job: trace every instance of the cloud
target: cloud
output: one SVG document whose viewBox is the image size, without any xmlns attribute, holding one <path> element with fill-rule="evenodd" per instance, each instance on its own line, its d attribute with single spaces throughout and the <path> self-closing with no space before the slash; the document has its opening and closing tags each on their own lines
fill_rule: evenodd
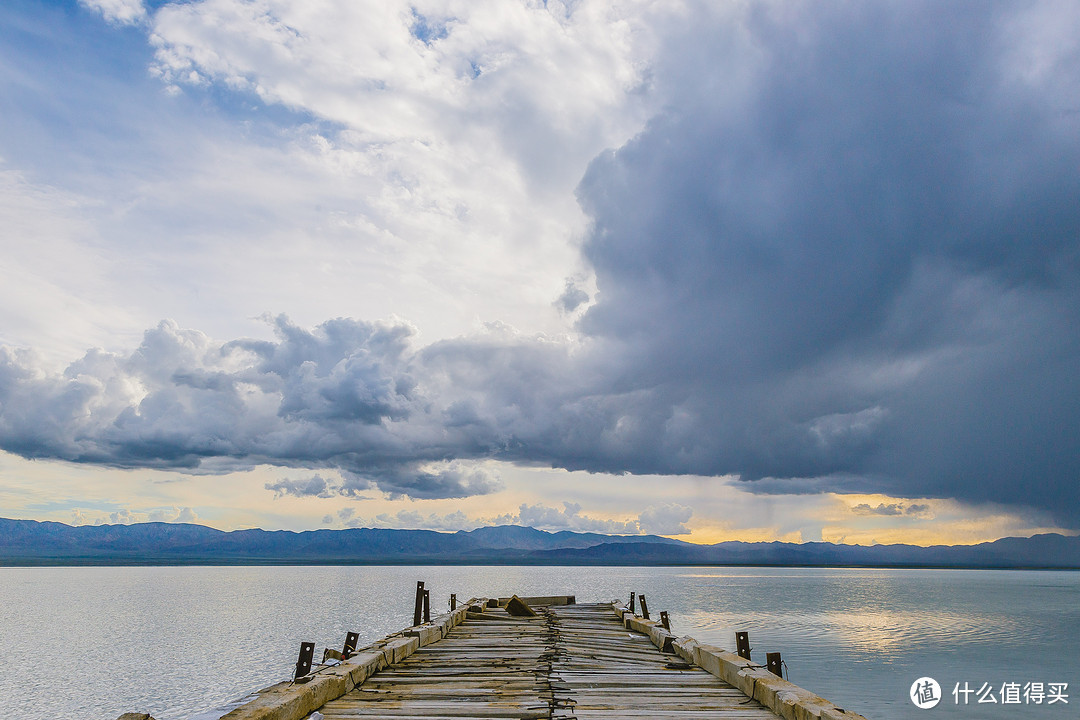
<svg viewBox="0 0 1080 720">
<path fill-rule="evenodd" d="M 905 512 L 903 505 L 898 503 L 889 503 L 891 504 L 879 503 L 875 508 L 865 503 L 855 505 L 851 508 L 854 513 L 859 515 L 899 516 Z M 912 506 L 925 508 L 927 506 Z"/>
<path fill-rule="evenodd" d="M 421 344 L 414 326 L 339 318 L 308 328 L 273 318 L 273 339 L 217 341 L 170 321 L 156 327 L 131 351 L 93 350 L 57 374 L 24 349 L 0 352 L 0 447 L 24 457 L 202 472 L 269 464 L 341 476 L 336 492 L 354 496 L 369 489 L 416 498 L 462 497 L 498 491 L 501 482 L 468 464 L 486 458 L 596 472 L 733 476 L 758 492 L 858 492 L 1032 506 L 1073 525 L 1080 522 L 1080 413 L 1072 399 L 1080 396 L 1080 116 L 1069 100 L 1080 95 L 1080 14 L 1069 4 L 994 5 L 753 3 L 687 6 L 685 19 L 644 29 L 651 12 L 636 6 L 514 7 L 490 19 L 483 3 L 459 13 L 436 3 L 372 14 L 345 3 L 302 12 L 286 2 L 169 3 L 152 18 L 158 77 L 177 86 L 232 88 L 303 116 L 309 131 L 295 155 L 365 184 L 360 206 L 341 205 L 340 227 L 362 228 L 365 241 L 409 254 L 384 275 L 469 289 L 471 276 L 449 266 L 484 261 L 497 268 L 542 237 L 568 238 L 580 226 L 591 290 L 563 284 L 578 268 L 560 267 L 541 289 L 509 270 L 486 299 L 536 294 L 579 315 L 576 336 L 516 333 L 494 322 L 483 332 Z M 529 506 L 517 514 L 554 525 L 593 522 L 577 510 Z M 679 529 L 682 510 L 656 508 L 633 522 Z M 588 226 L 561 194 L 593 156 L 576 192 Z M 432 249 L 445 228 L 460 242 L 452 253 Z M 644 112 L 663 106 L 639 133 Z"/>
<path fill-rule="evenodd" d="M 470 185 L 481 176 L 518 182 L 513 167 L 528 168 L 528 180 L 543 188 L 556 177 L 571 183 L 600 143 L 637 128 L 639 120 L 629 107 L 640 99 L 644 68 L 634 54 L 648 50 L 651 16 L 666 12 L 647 3 L 562 5 L 505 4 L 488 0 L 465 4 L 446 2 L 325 2 L 312 12 L 285 1 L 200 0 L 166 4 L 154 14 L 151 41 L 156 49 L 155 72 L 167 82 L 198 85 L 213 81 L 254 95 L 264 102 L 299 109 L 350 130 L 333 138 L 344 159 L 361 160 L 352 152 L 378 142 L 379 152 L 366 158 L 368 162 L 388 157 L 412 173 L 445 173 Z M 439 187 L 425 183 L 413 188 L 427 194 Z"/>
<path fill-rule="evenodd" d="M 53 6 L 11 6 L 11 24 L 27 42 L 5 44 L 0 84 L 13 106 L 0 155 L 39 188 L 55 189 L 57 198 L 21 194 L 0 200 L 6 228 L 36 242 L 10 243 L 0 296 L 15 299 L 1 310 L 3 341 L 46 351 L 44 339 L 61 346 L 64 361 L 89 347 L 130 348 L 142 331 L 165 317 L 223 339 L 251 333 L 251 317 L 284 310 L 307 327 L 339 314 L 408 318 L 428 340 L 468 333 L 481 320 L 496 319 L 535 331 L 564 332 L 569 322 L 551 307 L 568 274 L 583 271 L 576 245 L 586 221 L 572 191 L 594 153 L 632 137 L 652 111 L 647 79 L 655 16 L 670 14 L 663 3 L 535 4 L 325 0 L 309 11 L 279 0 L 160 0 L 146 4 L 144 20 L 123 28 Z M 116 0 L 86 0 L 109 17 L 135 17 L 144 5 Z M 16 300 L 30 295 L 40 298 L 32 309 Z"/>
<path fill-rule="evenodd" d="M 540 503 L 522 503 L 516 512 L 490 517 L 470 517 L 460 510 L 444 514 L 433 512 L 426 514 L 410 509 L 399 510 L 395 513 L 382 513 L 372 516 L 356 516 L 353 508 L 344 508 L 337 513 L 345 527 L 360 527 L 433 530 L 444 531 L 472 530 L 481 527 L 516 525 L 551 531 L 568 531 L 626 535 L 649 533 L 670 535 L 691 533 L 684 524 L 692 515 L 692 509 L 676 504 L 668 504 L 648 508 L 635 519 L 624 520 L 601 518 L 582 512 L 582 505 L 572 502 L 564 502 L 560 508 Z"/>
<path fill-rule="evenodd" d="M 147 515 L 147 521 L 153 522 L 197 523 L 199 519 L 197 513 L 190 507 L 173 507 L 169 508 L 161 508 L 150 511 Z"/>
<path fill-rule="evenodd" d="M 387 469 L 380 467 L 369 472 L 378 487 L 393 499 L 406 496 L 418 499 L 453 498 L 461 498 L 493 493 L 502 489 L 502 483 L 496 476 L 482 468 L 470 468 L 454 463 L 431 469 L 419 467 L 413 462 Z"/>
<path fill-rule="evenodd" d="M 674 503 L 667 503 L 657 506 L 651 506 L 641 513 L 639 517 L 639 525 L 641 533 L 664 535 L 683 535 L 692 533 L 685 524 L 692 516 L 693 510 L 689 507 Z"/>
<path fill-rule="evenodd" d="M 933 519 L 935 516 L 929 504 L 910 504 L 904 510 L 905 515 L 913 516 L 919 519 Z"/>
<path fill-rule="evenodd" d="M 141 0 L 79 0 L 80 5 L 100 13 L 107 21 L 123 25 L 131 25 L 139 22 L 146 18 L 146 8 Z"/>
<path fill-rule="evenodd" d="M 165 3 L 152 13 L 148 38 L 155 54 L 150 72 L 179 97 L 218 106 L 241 126 L 255 125 L 268 137 L 217 137 L 194 175 L 175 184 L 182 201 L 140 197 L 139 206 L 170 216 L 178 203 L 187 210 L 184 219 L 232 250 L 217 257 L 221 272 L 201 265 L 193 270 L 221 276 L 211 293 L 247 310 L 255 298 L 285 309 L 310 324 L 327 316 L 326 307 L 361 307 L 367 316 L 405 315 L 430 337 L 450 337 L 469 330 L 479 316 L 547 330 L 565 329 L 566 321 L 551 309 L 567 273 L 582 270 L 575 243 L 587 222 L 572 193 L 590 159 L 603 148 L 620 144 L 640 129 L 653 109 L 647 69 L 657 20 L 673 14 L 664 3 L 559 3 L 328 1 L 311 10 L 280 0 L 198 0 Z M 138 213 L 140 219 L 170 236 L 176 231 Z M 249 210 L 251 218 L 238 219 L 237 202 Z M 250 254 L 231 251 L 238 245 L 250 248 Z M 243 281 L 256 274 L 268 283 Z M 245 284 L 246 298 L 232 288 Z M 215 192 L 198 192 L 207 183 Z"/>
<path fill-rule="evenodd" d="M 336 495 L 336 489 L 331 488 L 325 479 L 318 475 L 305 480 L 291 480 L 286 478 L 276 482 L 264 484 L 266 489 L 274 491 L 276 498 L 291 495 L 295 497 L 307 497 L 330 498 Z"/>
<path fill-rule="evenodd" d="M 442 515 L 431 513 L 426 516 L 416 510 L 401 510 L 396 513 L 381 513 L 371 518 L 362 518 L 344 519 L 347 527 L 360 528 L 420 529 L 444 531 L 473 530 L 482 523 L 468 519 L 462 511 L 456 511 Z"/>
<path fill-rule="evenodd" d="M 581 505 L 573 502 L 564 502 L 562 508 L 556 508 L 539 504 L 522 504 L 517 515 L 507 518 L 509 524 L 514 524 L 547 530 L 571 530 L 581 532 L 596 532 L 608 534 L 636 534 L 640 531 L 635 521 L 622 521 L 597 518 L 580 514 Z"/>
<path fill-rule="evenodd" d="M 301 480 L 288 479 L 266 485 L 278 495 L 361 497 L 359 493 L 374 486 L 393 497 L 434 498 L 465 497 L 496 492 L 501 481 L 485 469 L 451 461 L 447 457 L 482 457 L 495 451 L 487 434 L 495 418 L 485 418 L 480 435 L 445 427 L 444 418 L 452 409 L 439 404 L 438 382 L 426 382 L 409 343 L 412 332 L 408 326 L 341 320 L 329 321 L 308 332 L 281 318 L 273 320 L 278 342 L 239 340 L 217 344 L 202 334 L 166 322 L 147 332 L 140 347 L 127 355 L 93 350 L 58 374 L 43 372 L 29 353 L 0 348 L 0 447 L 28 458 L 45 457 L 118 467 L 172 468 L 192 472 L 226 472 L 263 463 L 315 469 L 332 468 L 341 472 L 342 483 L 330 483 L 320 475 Z"/>
<path fill-rule="evenodd" d="M 811 488 L 1034 505 L 1076 524 L 1080 510 L 1080 460 L 1070 439 L 1080 432 L 1079 377 L 1070 369 L 1080 358 L 1080 172 L 1080 117 L 1065 99 L 1080 89 L 1078 14 L 1058 4 L 948 7 L 916 3 L 830 6 L 768 2 L 694 9 L 693 29 L 670 40 L 654 77 L 668 95 L 667 109 L 630 143 L 596 157 L 579 188 L 579 198 L 594 222 L 583 249 L 596 274 L 597 300 L 580 321 L 583 332 L 606 345 L 612 387 L 601 395 L 622 410 L 598 420 L 596 437 L 622 429 L 621 452 L 608 456 L 601 441 L 583 465 L 590 469 L 736 474 L 752 487 L 779 479 Z"/>
<path fill-rule="evenodd" d="M 129 509 L 124 508 L 109 514 L 109 519 L 111 524 L 129 524 L 137 522 L 137 518 Z"/>
<path fill-rule="evenodd" d="M 556 305 L 563 313 L 571 313 L 589 301 L 590 297 L 588 293 L 572 281 L 568 280 L 563 293 L 556 299 Z"/>
<path fill-rule="evenodd" d="M 582 505 L 572 502 L 563 502 L 563 508 L 548 506 L 541 503 L 534 504 L 522 503 L 517 513 L 502 515 L 484 520 L 485 525 L 518 525 L 553 531 L 565 530 L 627 535 L 645 533 L 670 535 L 675 534 L 688 534 L 692 532 L 683 524 L 693 515 L 690 508 L 676 504 L 667 504 L 648 508 L 635 519 L 622 520 L 599 518 L 581 513 Z"/>
</svg>

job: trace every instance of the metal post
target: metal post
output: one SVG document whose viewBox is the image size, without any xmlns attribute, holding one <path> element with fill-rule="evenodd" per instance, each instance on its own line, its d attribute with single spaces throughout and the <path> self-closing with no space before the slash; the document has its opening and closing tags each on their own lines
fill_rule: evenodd
<svg viewBox="0 0 1080 720">
<path fill-rule="evenodd" d="M 344 660 L 349 658 L 355 652 L 358 641 L 359 634 L 355 632 L 347 632 L 347 634 L 342 653 L 342 659 Z"/>
<path fill-rule="evenodd" d="M 737 654 L 741 657 L 747 660 L 750 660 L 750 653 L 751 649 L 749 643 L 748 632 L 736 632 L 736 642 Z"/>
<path fill-rule="evenodd" d="M 647 620 L 650 619 L 649 613 L 647 608 L 646 597 L 643 593 L 639 597 L 641 606 L 642 618 Z"/>
<path fill-rule="evenodd" d="M 430 610 L 430 591 L 425 589 L 423 592 L 423 618 L 425 623 L 431 623 Z"/>
<path fill-rule="evenodd" d="M 308 674 L 311 670 L 312 666 L 315 643 L 311 642 L 302 642 L 295 672 L 294 679 L 298 679 Z"/>
<path fill-rule="evenodd" d="M 665 630 L 670 631 L 670 625 L 668 613 L 667 611 L 661 611 L 660 615 L 661 623 Z"/>
<path fill-rule="evenodd" d="M 778 676 L 783 677 L 782 670 L 782 664 L 781 653 L 778 652 L 766 653 L 766 666 L 769 671 Z"/>
<path fill-rule="evenodd" d="M 635 613 L 635 601 L 636 593 L 631 591 L 628 609 L 631 613 Z"/>
<path fill-rule="evenodd" d="M 456 594 L 452 593 L 450 596 L 450 608 L 451 612 L 456 611 L 457 599 Z"/>
<path fill-rule="evenodd" d="M 415 598 L 413 622 L 413 626 L 417 626 L 421 624 L 422 620 L 423 595 L 424 591 L 424 582 L 418 580 Z"/>
</svg>

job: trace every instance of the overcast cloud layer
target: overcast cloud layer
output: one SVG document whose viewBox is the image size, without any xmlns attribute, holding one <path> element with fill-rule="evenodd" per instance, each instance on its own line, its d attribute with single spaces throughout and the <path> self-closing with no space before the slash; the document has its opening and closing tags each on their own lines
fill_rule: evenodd
<svg viewBox="0 0 1080 720">
<path fill-rule="evenodd" d="M 466 218 L 489 187 L 513 186 L 499 219 L 461 232 L 520 225 L 507 253 L 561 207 L 571 186 L 589 222 L 581 247 L 583 274 L 553 287 L 550 303 L 578 321 L 573 336 L 523 335 L 495 323 L 484 333 L 424 343 L 408 323 L 337 319 L 309 329 L 275 317 L 273 340 L 218 340 L 164 321 L 134 351 L 92 351 L 58 375 L 25 350 L 0 354 L 0 447 L 20 455 L 108 465 L 221 472 L 263 463 L 340 471 L 346 482 L 273 487 L 280 494 L 384 492 L 418 498 L 460 497 L 495 492 L 501 481 L 460 462 L 483 457 L 610 473 L 734 475 L 761 492 L 855 491 L 1031 506 L 1080 526 L 1080 136 L 1080 12 L 1070 3 L 763 3 L 687 8 L 657 21 L 648 67 L 635 64 L 629 37 L 650 13 L 644 6 L 582 3 L 535 25 L 537 8 L 471 10 L 447 4 L 386 18 L 387 48 L 359 48 L 346 65 L 363 69 L 390 62 L 400 93 L 380 95 L 380 78 L 321 68 L 317 38 L 296 30 L 311 20 L 287 3 L 208 1 L 165 6 L 152 17 L 153 71 L 169 87 L 219 86 L 303 111 L 338 128 L 322 138 L 340 162 L 383 163 L 363 170 L 376 180 L 409 170 L 415 192 L 402 202 L 432 215 Z M 149 23 L 140 4 L 94 2 L 116 23 Z M 498 70 L 506 60 L 535 95 L 517 97 Z M 501 52 L 520 20 L 536 45 Z M 408 211 L 388 212 L 396 238 L 430 229 L 400 221 Z M 659 108 L 638 135 L 622 142 L 641 107 Z M 474 102 L 490 102 L 483 127 L 467 122 Z M 441 120 L 472 139 L 442 133 L 416 145 Z M 654 525 L 678 529 L 688 516 L 681 507 Z M 420 201 L 432 174 L 445 176 L 440 194 Z M 514 216 L 515 203 L 535 196 L 537 215 Z M 490 147 L 492 156 L 456 156 L 460 147 Z M 575 225 L 568 213 L 547 229 L 567 234 Z M 381 122 L 400 115 L 404 103 L 416 127 Z M 867 513 L 898 514 L 919 506 L 883 505 Z M 611 87 L 576 87 L 585 76 L 611 80 Z M 312 11 L 349 13 L 328 2 Z M 544 74 L 548 52 L 560 72 Z M 555 163 L 552 148 L 576 160 Z"/>
</svg>

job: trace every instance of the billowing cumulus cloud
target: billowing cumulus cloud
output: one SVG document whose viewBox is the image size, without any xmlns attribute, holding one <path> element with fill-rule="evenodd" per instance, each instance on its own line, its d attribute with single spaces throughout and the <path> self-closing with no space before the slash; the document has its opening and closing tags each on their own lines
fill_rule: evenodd
<svg viewBox="0 0 1080 720">
<path fill-rule="evenodd" d="M 692 532 L 684 525 L 692 516 L 693 510 L 689 507 L 674 503 L 666 503 L 658 506 L 651 506 L 642 512 L 639 517 L 638 522 L 641 532 L 649 534 L 670 535 L 683 535 Z"/>
<path fill-rule="evenodd" d="M 29 352 L 0 351 L 0 448 L 28 457 L 44 457 L 121 467 L 175 468 L 198 472 L 227 471 L 262 463 L 311 468 L 337 468 L 344 480 L 331 482 L 319 475 L 266 484 L 277 496 L 354 497 L 374 486 L 394 497 L 455 498 L 495 492 L 501 481 L 486 470 L 451 462 L 452 458 L 490 455 L 505 438 L 493 431 L 493 417 L 473 418 L 465 408 L 477 405 L 459 399 L 442 406 L 449 392 L 439 388 L 448 379 L 430 371 L 409 345 L 410 327 L 336 319 L 308 332 L 279 317 L 273 321 L 279 341 L 238 340 L 220 344 L 168 321 L 147 332 L 141 347 L 126 355 L 92 351 L 57 375 L 42 373 Z M 438 353 L 440 370 L 448 370 L 446 346 Z M 470 382 L 481 383 L 489 378 L 477 375 Z"/>
<path fill-rule="evenodd" d="M 124 508 L 114 512 L 110 513 L 109 518 L 111 524 L 130 524 L 138 521 L 138 517 L 128 509 Z"/>
<path fill-rule="evenodd" d="M 430 513 L 426 515 L 415 510 L 401 510 L 395 513 L 382 513 L 370 518 L 359 517 L 350 519 L 341 518 L 347 527 L 360 528 L 419 529 L 445 531 L 472 530 L 479 526 L 479 522 L 469 519 L 462 511 L 456 511 L 442 515 L 435 513 Z"/>
<path fill-rule="evenodd" d="M 610 534 L 634 534 L 639 531 L 638 524 L 633 521 L 625 521 L 597 518 L 581 514 L 581 504 L 564 501 L 562 508 L 558 508 L 536 504 L 521 504 L 518 514 L 499 519 L 499 524 L 514 524 L 548 530 L 572 530 L 582 532 L 598 532 Z"/>
<path fill-rule="evenodd" d="M 459 510 L 444 514 L 433 512 L 426 514 L 416 510 L 405 509 L 392 513 L 380 513 L 371 517 L 356 517 L 351 508 L 338 514 L 342 523 L 347 527 L 427 529 L 445 531 L 472 530 L 482 526 L 511 525 L 530 527 L 551 532 L 566 531 L 629 535 L 646 534 L 678 535 L 691 533 L 684 524 L 692 515 L 691 509 L 673 503 L 646 509 L 638 517 L 624 520 L 597 517 L 589 512 L 583 512 L 580 503 L 564 502 L 560 508 L 541 504 L 522 503 L 517 512 L 491 517 L 471 517 Z"/>
<path fill-rule="evenodd" d="M 173 507 L 169 508 L 162 508 L 151 511 L 147 514 L 147 519 L 152 522 L 196 523 L 199 519 L 197 513 L 190 507 Z"/>
<path fill-rule="evenodd" d="M 278 342 L 234 341 L 222 344 L 167 322 L 146 333 L 142 346 L 127 355 L 92 351 L 59 374 L 42 373 L 30 353 L 5 350 L 0 355 L 0 446 L 29 458 L 44 457 L 121 467 L 164 467 L 206 472 L 226 471 L 263 462 L 306 468 L 332 467 L 341 471 L 344 481 L 333 485 L 321 476 L 268 484 L 278 495 L 351 496 L 376 485 L 391 495 L 421 498 L 460 497 L 493 492 L 500 481 L 484 471 L 444 461 L 460 454 L 468 442 L 443 426 L 444 414 L 413 373 L 408 326 L 334 320 L 307 332 L 280 318 L 274 321 Z M 472 454 L 487 451 L 487 446 L 473 449 Z"/>
</svg>

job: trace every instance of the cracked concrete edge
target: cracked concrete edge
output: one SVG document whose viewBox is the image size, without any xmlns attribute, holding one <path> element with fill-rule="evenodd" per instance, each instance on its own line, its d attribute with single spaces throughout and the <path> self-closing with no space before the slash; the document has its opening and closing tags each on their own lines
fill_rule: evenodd
<svg viewBox="0 0 1080 720">
<path fill-rule="evenodd" d="M 767 707 L 785 720 L 867 720 L 863 715 L 844 709 L 817 695 L 775 675 L 762 666 L 715 646 L 703 644 L 688 636 L 675 638 L 656 622 L 635 616 L 624 604 L 612 603 L 612 609 L 616 617 L 622 619 L 624 627 L 649 636 L 654 645 L 661 648 L 666 644 L 680 657 L 730 684 Z"/>
</svg>

